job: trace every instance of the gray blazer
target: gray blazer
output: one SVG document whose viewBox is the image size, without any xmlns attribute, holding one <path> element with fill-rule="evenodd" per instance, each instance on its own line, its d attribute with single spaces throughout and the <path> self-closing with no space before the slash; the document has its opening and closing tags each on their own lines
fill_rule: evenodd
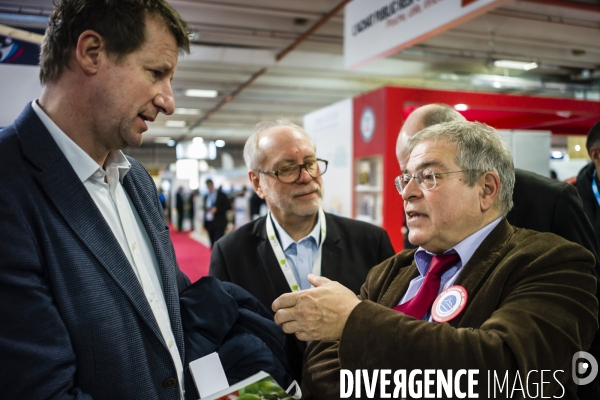
<svg viewBox="0 0 600 400">
<path fill-rule="evenodd" d="M 27 106 L 15 123 L 0 132 L 0 283 L 0 383 L 3 399 L 37 399 L 50 398 L 73 399 L 180 399 L 180 394 L 175 367 L 144 293 L 126 257 L 99 210 L 69 163 L 31 107 Z M 157 258 L 172 329 L 183 360 L 184 344 L 179 308 L 179 293 L 189 282 L 177 266 L 173 247 L 152 179 L 139 163 L 129 157 L 132 167 L 122 183 L 144 224 Z"/>
</svg>

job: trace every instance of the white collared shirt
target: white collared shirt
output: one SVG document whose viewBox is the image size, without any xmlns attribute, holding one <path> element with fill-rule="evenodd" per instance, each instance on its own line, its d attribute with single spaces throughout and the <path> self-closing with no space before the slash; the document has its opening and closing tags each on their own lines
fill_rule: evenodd
<svg viewBox="0 0 600 400">
<path fill-rule="evenodd" d="M 279 237 L 280 243 L 287 261 L 290 266 L 298 284 L 302 290 L 311 288 L 311 284 L 308 280 L 308 274 L 312 273 L 315 259 L 319 248 L 320 238 L 320 220 L 317 216 L 317 222 L 314 228 L 308 235 L 297 242 L 292 239 L 271 214 L 271 219 Z"/>
<path fill-rule="evenodd" d="M 122 186 L 123 179 L 130 169 L 130 164 L 121 151 L 111 151 L 106 160 L 104 170 L 82 149 L 65 134 L 33 100 L 32 107 L 47 129 L 71 165 L 103 216 L 120 245 L 132 268 L 144 292 L 172 358 L 179 378 L 181 394 L 183 399 L 183 365 L 171 326 L 160 277 L 160 271 L 154 250 L 142 221 L 133 203 Z"/>
</svg>

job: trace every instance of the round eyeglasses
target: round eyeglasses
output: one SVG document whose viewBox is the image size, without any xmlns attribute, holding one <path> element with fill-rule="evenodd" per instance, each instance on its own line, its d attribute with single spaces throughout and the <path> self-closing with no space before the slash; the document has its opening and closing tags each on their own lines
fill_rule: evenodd
<svg viewBox="0 0 600 400">
<path fill-rule="evenodd" d="M 316 178 L 322 175 L 327 171 L 328 161 L 320 159 L 315 159 L 301 164 L 286 166 L 280 168 L 276 170 L 264 170 L 258 169 L 257 172 L 276 176 L 279 181 L 283 183 L 295 183 L 301 176 L 302 169 L 305 169 L 312 178 Z"/>
<path fill-rule="evenodd" d="M 443 175 L 473 171 L 471 170 L 465 170 L 448 172 L 438 173 L 434 172 L 430 167 L 425 169 L 418 170 L 413 174 L 403 174 L 395 178 L 395 185 L 400 195 L 402 195 L 403 191 L 413 178 L 422 190 L 430 190 L 436 187 L 437 181 L 435 180 Z"/>
</svg>

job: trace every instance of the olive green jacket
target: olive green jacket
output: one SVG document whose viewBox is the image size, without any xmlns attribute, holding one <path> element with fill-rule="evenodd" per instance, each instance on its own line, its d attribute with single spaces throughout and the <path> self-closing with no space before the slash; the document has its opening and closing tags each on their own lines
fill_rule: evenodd
<svg viewBox="0 0 600 400">
<path fill-rule="evenodd" d="M 464 287 L 469 294 L 465 310 L 448 323 L 433 323 L 416 319 L 390 309 L 399 303 L 410 282 L 418 273 L 414 260 L 414 250 L 401 252 L 371 270 L 359 296 L 363 301 L 351 312 L 339 342 L 312 342 L 306 352 L 302 382 L 316 399 L 339 399 L 340 370 L 375 369 L 407 370 L 407 374 L 414 369 L 478 369 L 479 398 L 488 398 L 487 373 L 496 370 L 499 378 L 509 371 L 509 388 L 513 387 L 518 372 L 525 387 L 528 371 L 539 370 L 530 375 L 529 395 L 534 396 L 534 381 L 543 388 L 543 395 L 571 399 L 575 398 L 576 385 L 571 377 L 571 361 L 575 352 L 588 349 L 598 325 L 597 316 L 598 303 L 595 295 L 596 279 L 590 274 L 595 262 L 591 253 L 582 247 L 553 234 L 514 228 L 504 218 L 478 248 L 463 269 L 455 283 Z M 552 370 L 544 375 L 544 385 L 540 384 L 540 370 Z M 507 391 L 502 396 L 497 388 L 495 398 L 503 398 Z M 513 398 L 519 398 L 523 392 L 516 391 Z M 564 370 L 553 378 L 555 370 Z"/>
</svg>

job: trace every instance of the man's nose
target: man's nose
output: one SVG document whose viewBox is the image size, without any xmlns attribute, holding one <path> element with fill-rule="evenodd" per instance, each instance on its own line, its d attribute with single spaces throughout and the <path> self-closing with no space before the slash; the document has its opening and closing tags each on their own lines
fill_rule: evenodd
<svg viewBox="0 0 600 400">
<path fill-rule="evenodd" d="M 165 84 L 161 86 L 159 93 L 155 96 L 154 101 L 154 105 L 159 108 L 160 112 L 169 115 L 173 114 L 175 106 L 174 97 L 170 82 L 165 82 Z"/>
<path fill-rule="evenodd" d="M 416 178 L 412 177 L 409 181 L 407 185 L 405 185 L 402 191 L 402 196 L 405 201 L 412 197 L 418 196 L 418 195 L 422 193 L 422 190 L 419 184 L 416 182 Z"/>
<path fill-rule="evenodd" d="M 300 170 L 300 175 L 296 183 L 306 183 L 310 182 L 313 178 L 308 172 L 305 166 L 302 166 Z"/>
</svg>

